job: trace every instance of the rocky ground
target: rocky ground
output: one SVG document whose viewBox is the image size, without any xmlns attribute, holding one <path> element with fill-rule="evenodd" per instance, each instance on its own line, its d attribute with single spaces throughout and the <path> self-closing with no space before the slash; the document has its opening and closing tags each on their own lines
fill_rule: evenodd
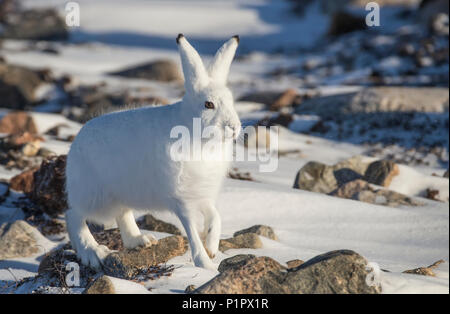
<svg viewBox="0 0 450 314">
<path fill-rule="evenodd" d="M 270 146 L 270 126 L 278 126 L 277 170 L 269 173 L 258 172 L 262 160 L 233 163 L 218 201 L 224 223 L 219 253 L 212 259 L 218 266 L 217 273 L 193 267 L 184 232 L 175 218 L 167 213 L 155 215 L 136 213 L 140 229 L 157 237 L 158 243 L 150 247 L 133 250 L 124 250 L 119 232 L 114 226 L 89 225 L 97 241 L 117 251 L 106 257 L 104 270 L 99 273 L 80 264 L 68 240 L 64 218 L 67 207 L 64 189 L 66 153 L 82 124 L 97 115 L 126 107 L 167 105 L 183 95 L 183 80 L 175 49 L 154 37 L 142 38 L 127 30 L 128 41 L 116 34 L 100 34 L 99 29 L 109 30 L 107 20 L 100 21 L 95 14 L 104 9 L 100 4 L 81 2 L 92 9 L 80 31 L 65 26 L 62 6 L 49 8 L 46 1 L 24 1 L 2 0 L 0 7 L 0 293 L 349 293 L 448 292 L 448 204 L 449 200 L 448 157 L 449 100 L 448 91 L 448 2 L 444 1 L 404 1 L 401 6 L 390 6 L 387 0 L 382 7 L 382 27 L 372 30 L 364 25 L 364 1 L 345 1 L 345 12 L 323 1 L 287 1 L 256 6 L 262 15 L 269 10 L 272 17 L 264 21 L 248 19 L 248 10 L 237 3 L 219 3 L 223 12 L 251 24 L 252 29 L 266 29 L 271 23 L 280 27 L 278 38 L 268 34 L 243 33 L 240 51 L 231 72 L 230 85 L 237 99 L 236 108 L 244 126 L 262 126 L 239 142 L 251 155 L 256 149 Z M 292 42 L 291 35 L 304 29 L 307 18 L 327 21 L 322 33 L 312 44 Z M 207 42 L 204 35 L 194 35 L 192 41 L 208 59 L 216 41 Z M 74 286 L 70 283 L 74 262 L 79 266 L 80 283 Z M 172 11 L 162 3 L 150 7 L 162 16 Z M 137 10 L 150 10 L 137 2 L 128 5 Z M 118 4 L 110 16 L 120 15 L 123 8 Z M 160 29 L 146 18 L 146 29 Z M 142 47 L 136 44 L 146 40 L 156 45 Z M 183 20 L 187 34 L 191 24 Z M 237 22 L 233 31 L 242 32 Z"/>
</svg>

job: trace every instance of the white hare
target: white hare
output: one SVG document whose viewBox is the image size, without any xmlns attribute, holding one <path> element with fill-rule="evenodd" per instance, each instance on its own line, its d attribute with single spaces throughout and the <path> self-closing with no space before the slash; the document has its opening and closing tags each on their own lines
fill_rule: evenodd
<svg viewBox="0 0 450 314">
<path fill-rule="evenodd" d="M 171 155 L 171 147 L 175 140 L 170 135 L 173 128 L 181 125 L 193 131 L 193 118 L 200 118 L 202 128 L 211 127 L 222 131 L 221 141 L 227 148 L 226 152 L 231 153 L 232 139 L 228 142 L 225 130 L 232 130 L 234 139 L 238 136 L 241 125 L 235 109 L 232 94 L 226 86 L 229 69 L 239 42 L 239 36 L 234 36 L 219 49 L 207 71 L 197 52 L 181 33 L 177 39 L 185 80 L 185 95 L 181 101 L 168 106 L 150 107 L 111 113 L 93 119 L 86 123 L 75 139 L 68 154 L 66 172 L 66 186 L 69 208 L 66 214 L 67 227 L 71 242 L 83 264 L 99 269 L 104 258 L 110 251 L 95 241 L 87 226 L 86 220 L 101 224 L 116 221 L 126 248 L 150 245 L 155 242 L 154 238 L 141 234 L 136 224 L 132 209 L 149 210 L 167 209 L 175 213 L 182 223 L 188 237 L 195 266 L 211 269 L 217 268 L 208 256 L 193 218 L 199 213 L 203 214 L 206 234 L 205 248 L 212 254 L 217 254 L 221 229 L 221 220 L 215 205 L 217 195 L 228 168 L 228 160 L 176 160 Z"/>
</svg>

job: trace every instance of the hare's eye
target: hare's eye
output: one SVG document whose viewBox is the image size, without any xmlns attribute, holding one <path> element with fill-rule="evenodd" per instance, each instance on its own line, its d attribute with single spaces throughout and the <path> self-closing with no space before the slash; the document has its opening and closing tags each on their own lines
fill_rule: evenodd
<svg viewBox="0 0 450 314">
<path fill-rule="evenodd" d="M 206 101 L 205 104 L 205 108 L 210 109 L 214 109 L 215 107 L 214 103 L 210 101 Z"/>
</svg>

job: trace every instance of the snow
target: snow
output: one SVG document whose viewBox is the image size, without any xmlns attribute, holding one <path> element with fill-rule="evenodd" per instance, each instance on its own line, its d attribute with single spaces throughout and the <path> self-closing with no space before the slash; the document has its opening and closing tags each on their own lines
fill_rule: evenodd
<svg viewBox="0 0 450 314">
<path fill-rule="evenodd" d="M 449 180 L 430 175 L 445 172 L 444 167 L 438 165 L 414 167 L 400 165 L 400 173 L 392 182 L 390 189 L 416 198 L 423 202 L 424 206 L 392 208 L 337 198 L 321 194 L 292 189 L 297 171 L 309 161 L 318 161 L 330 165 L 365 152 L 368 147 L 297 133 L 309 130 L 319 117 L 294 115 L 295 120 L 290 126 L 279 130 L 279 152 L 289 152 L 279 158 L 275 172 L 258 172 L 260 162 L 237 162 L 233 165 L 241 172 L 249 172 L 256 182 L 227 179 L 216 203 L 221 213 L 223 229 L 221 238 L 231 237 L 235 231 L 257 224 L 270 225 L 279 237 L 279 242 L 263 238 L 263 249 L 235 249 L 220 253 L 214 259 L 215 264 L 232 255 L 249 253 L 261 256 L 269 256 L 283 264 L 292 259 L 306 260 L 330 250 L 352 249 L 389 272 L 381 272 L 381 281 L 384 293 L 449 293 Z M 251 90 L 283 90 L 290 87 L 300 90 L 298 77 L 288 76 L 279 80 L 267 76 L 272 70 L 300 65 L 307 58 L 274 53 L 279 49 L 291 49 L 312 46 L 327 30 L 327 21 L 314 4 L 303 20 L 291 16 L 285 2 L 256 0 L 170 1 L 115 0 L 78 1 L 81 7 L 81 27 L 74 30 L 70 43 L 53 43 L 60 53 L 55 55 L 28 49 L 26 43 L 8 40 L 3 43 L 3 55 L 8 62 L 34 68 L 49 67 L 57 76 L 69 73 L 81 84 L 96 84 L 104 81 L 112 89 L 133 89 L 144 87 L 172 101 L 177 100 L 183 89 L 178 85 L 110 77 L 107 73 L 132 65 L 162 58 L 168 58 L 179 62 L 174 38 L 182 31 L 208 60 L 224 39 L 235 34 L 241 34 L 240 54 L 249 53 L 234 62 L 230 76 L 230 84 L 236 98 Z M 189 252 L 169 261 L 175 268 L 173 275 L 146 282 L 145 286 L 111 277 L 118 293 L 183 293 L 188 284 L 199 286 L 212 278 L 217 272 L 194 267 Z M 9 293 L 17 280 L 35 275 L 40 261 L 45 253 L 65 242 L 66 238 L 53 241 L 39 235 L 40 252 L 33 256 L 0 261 L 0 294 L 4 283 Z M 45 103 L 33 115 L 41 134 L 57 125 L 64 125 L 61 129 L 61 138 L 78 133 L 81 125 L 52 112 L 59 108 L 53 103 Z M 325 84 L 317 88 L 322 96 L 356 91 L 362 87 L 339 85 L 365 77 L 369 70 L 362 65 L 368 60 L 356 60 L 362 64 L 352 72 L 343 74 L 338 66 Z M 249 102 L 236 102 L 236 109 L 241 119 L 250 124 L 272 114 L 261 104 Z M 440 259 L 445 259 L 436 272 L 436 278 L 401 273 L 405 270 L 429 265 Z M 1 204 L 0 209 L 0 223 L 23 218 L 23 212 L 9 204 Z M 42 146 L 58 154 L 67 153 L 70 144 L 47 136 Z M 26 7 L 54 5 L 64 13 L 64 0 L 26 0 Z M 408 66 L 395 57 L 380 61 L 380 67 L 386 70 Z M 166 212 L 154 215 L 181 228 L 181 224 L 174 215 Z M 439 190 L 440 202 L 423 199 L 425 189 Z M 8 179 L 21 171 L 7 169 L 0 165 L 0 179 Z M 392 37 L 379 35 L 373 45 L 382 46 L 391 42 Z M 319 64 L 327 61 L 327 55 L 310 58 L 309 62 Z M 43 97 L 54 92 L 46 86 L 41 89 L 38 96 Z M 27 293 L 31 287 L 26 286 L 14 292 Z M 152 232 L 158 239 L 168 235 Z M 338 42 L 333 44 L 336 51 L 342 50 Z M 311 76 L 311 81 L 319 79 Z"/>
</svg>

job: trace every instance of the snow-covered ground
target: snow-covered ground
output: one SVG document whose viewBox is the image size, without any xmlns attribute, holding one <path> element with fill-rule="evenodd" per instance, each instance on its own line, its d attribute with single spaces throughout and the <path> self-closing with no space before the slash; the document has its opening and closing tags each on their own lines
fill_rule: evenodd
<svg viewBox="0 0 450 314">
<path fill-rule="evenodd" d="M 250 253 L 260 256 L 270 256 L 283 264 L 292 259 L 307 259 L 330 250 L 349 249 L 356 251 L 388 272 L 382 272 L 381 279 L 384 293 L 449 293 L 449 204 L 420 198 L 424 206 L 392 208 L 333 197 L 292 188 L 297 171 L 310 160 L 331 164 L 365 152 L 367 147 L 297 133 L 283 128 L 280 137 L 280 150 L 299 151 L 280 157 L 276 172 L 264 173 L 258 172 L 258 162 L 237 162 L 234 166 L 243 172 L 250 172 L 255 182 L 226 179 L 217 204 L 222 216 L 222 238 L 230 237 L 235 231 L 257 224 L 267 224 L 275 229 L 279 242 L 263 238 L 263 249 L 248 249 L 230 250 L 215 257 L 214 262 L 218 264 L 222 259 L 238 254 Z M 231 67 L 230 84 L 236 98 L 251 90 L 282 90 L 292 87 L 301 90 L 298 77 L 274 78 L 266 75 L 273 70 L 301 64 L 299 57 L 272 53 L 280 48 L 309 47 L 327 30 L 328 22 L 314 5 L 303 20 L 291 15 L 285 2 L 257 0 L 237 1 L 201 1 L 79 0 L 81 11 L 81 27 L 73 30 L 73 35 L 68 43 L 52 43 L 60 53 L 55 55 L 28 49 L 26 42 L 9 40 L 3 43 L 3 55 L 8 62 L 34 68 L 48 67 L 57 75 L 70 74 L 81 84 L 96 84 L 105 81 L 110 89 L 148 88 L 156 95 L 174 101 L 178 99 L 182 90 L 179 85 L 113 77 L 106 74 L 124 67 L 162 58 L 179 61 L 175 43 L 176 34 L 183 32 L 208 60 L 223 40 L 234 34 L 241 35 L 240 54 L 249 53 L 243 58 L 238 58 Z M 154 293 L 182 293 L 187 286 L 192 284 L 198 286 L 212 278 L 215 272 L 194 267 L 189 252 L 168 262 L 177 266 L 172 276 L 150 281 L 144 286 Z M 441 195 L 448 195 L 449 180 L 431 176 L 431 172 L 442 176 L 446 169 L 437 163 L 427 167 L 401 166 L 400 174 L 392 183 L 393 190 L 415 197 L 428 186 L 439 190 Z M 16 281 L 36 274 L 39 263 L 44 253 L 67 241 L 67 237 L 52 241 L 44 237 L 39 237 L 40 252 L 31 257 L 0 261 L 0 291 L 11 292 Z M 76 134 L 81 126 L 57 114 L 35 112 L 34 117 L 41 132 L 61 123 L 69 125 L 63 131 L 65 135 Z M 242 120 L 258 120 L 268 114 L 257 104 L 237 102 L 236 107 Z M 436 271 L 436 278 L 401 273 L 405 270 L 429 265 L 440 259 L 446 260 Z M 58 154 L 67 153 L 70 143 L 48 138 L 42 145 Z M 20 209 L 14 209 L 3 203 L 0 207 L 0 222 L 21 218 Z M 53 5 L 64 13 L 64 0 L 26 0 L 26 5 L 31 7 Z M 334 85 L 320 88 L 324 94 L 355 90 L 360 87 Z M 117 280 L 118 291 L 131 293 L 143 290 Z M 297 123 L 290 128 L 299 130 L 316 117 L 298 116 Z M 162 213 L 157 217 L 181 227 L 179 221 L 169 213 Z M 19 172 L 0 167 L 0 179 L 8 179 Z M 52 111 L 52 106 L 44 105 L 36 110 Z M 50 89 L 41 91 L 44 96 L 56 92 Z M 154 233 L 157 238 L 167 235 Z"/>
</svg>

